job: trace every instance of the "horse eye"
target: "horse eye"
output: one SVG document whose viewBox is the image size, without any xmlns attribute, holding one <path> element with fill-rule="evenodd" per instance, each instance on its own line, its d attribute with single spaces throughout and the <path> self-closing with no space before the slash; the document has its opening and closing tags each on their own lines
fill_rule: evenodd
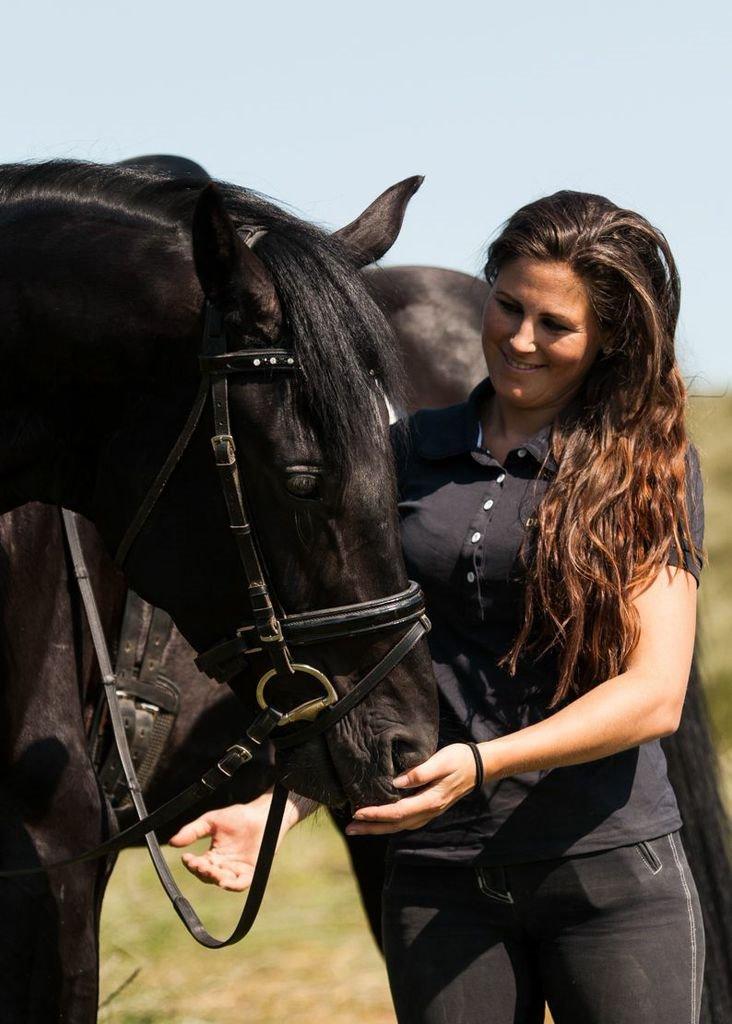
<svg viewBox="0 0 732 1024">
<path fill-rule="evenodd" d="M 287 477 L 285 485 L 288 491 L 295 497 L 302 498 L 316 499 L 320 497 L 320 480 L 317 475 L 301 473 L 303 474 L 293 474 Z"/>
</svg>

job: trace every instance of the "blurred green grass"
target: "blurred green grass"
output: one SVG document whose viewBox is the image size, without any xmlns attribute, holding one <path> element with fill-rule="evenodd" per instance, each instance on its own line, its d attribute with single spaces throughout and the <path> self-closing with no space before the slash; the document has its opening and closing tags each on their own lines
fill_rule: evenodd
<svg viewBox="0 0 732 1024">
<path fill-rule="evenodd" d="M 211 951 L 198 948 L 183 929 L 163 895 L 142 851 L 130 851 L 121 856 L 107 893 L 102 920 L 102 974 L 100 1024 L 282 1024 L 310 1024 L 315 1019 L 328 1024 L 394 1024 L 383 963 L 368 932 L 342 842 L 325 817 L 302 826 L 288 838 L 279 853 L 260 917 L 251 935 L 234 949 Z M 732 770 L 732 661 L 729 644 L 732 602 L 732 470 L 732 398 L 697 398 L 691 402 L 691 431 L 701 454 L 705 489 L 707 566 L 700 591 L 700 643 L 703 672 L 713 722 L 728 771 Z M 178 867 L 175 872 L 212 931 L 223 935 L 236 919 L 240 898 L 199 884 Z"/>
<path fill-rule="evenodd" d="M 732 657 L 730 649 L 730 632 L 732 621 L 732 395 L 721 398 L 692 398 L 690 420 L 691 432 L 700 453 L 705 490 L 706 531 L 705 540 L 709 561 L 704 571 L 699 594 L 699 644 L 702 671 L 712 720 L 720 749 L 728 765 L 732 751 Z"/>
</svg>

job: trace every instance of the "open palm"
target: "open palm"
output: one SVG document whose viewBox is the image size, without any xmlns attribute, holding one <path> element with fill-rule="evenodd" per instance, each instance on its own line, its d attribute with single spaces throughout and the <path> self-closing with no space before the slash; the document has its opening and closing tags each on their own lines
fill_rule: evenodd
<svg viewBox="0 0 732 1024">
<path fill-rule="evenodd" d="M 171 846 L 184 847 L 207 836 L 211 837 L 210 848 L 203 854 L 183 853 L 182 860 L 187 869 L 204 883 L 215 884 L 224 889 L 239 892 L 248 888 L 251 883 L 272 797 L 271 790 L 248 804 L 237 804 L 207 812 L 181 828 L 169 841 Z M 284 829 L 280 833 L 278 844 L 284 833 Z"/>
</svg>

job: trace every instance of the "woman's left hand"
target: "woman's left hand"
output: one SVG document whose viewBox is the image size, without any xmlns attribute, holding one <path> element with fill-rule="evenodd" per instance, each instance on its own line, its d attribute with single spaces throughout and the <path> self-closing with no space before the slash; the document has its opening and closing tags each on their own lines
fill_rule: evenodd
<svg viewBox="0 0 732 1024">
<path fill-rule="evenodd" d="M 442 813 L 473 788 L 476 780 L 476 765 L 472 752 L 466 743 L 455 743 L 441 749 L 421 765 L 394 779 L 394 786 L 401 789 L 420 788 L 417 793 L 407 796 L 392 804 L 361 808 L 354 813 L 353 820 L 345 829 L 348 835 L 369 835 L 393 833 L 398 831 L 418 829 Z"/>
</svg>

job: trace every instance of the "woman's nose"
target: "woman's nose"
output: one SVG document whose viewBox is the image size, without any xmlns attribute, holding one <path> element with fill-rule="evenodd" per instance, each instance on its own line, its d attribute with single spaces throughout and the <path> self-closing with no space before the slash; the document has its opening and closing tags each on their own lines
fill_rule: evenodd
<svg viewBox="0 0 732 1024">
<path fill-rule="evenodd" d="M 514 350 L 518 353 L 532 353 L 536 351 L 536 345 L 534 339 L 534 331 L 532 323 L 529 319 L 524 319 L 521 324 L 518 330 L 511 339 L 511 344 Z"/>
</svg>

